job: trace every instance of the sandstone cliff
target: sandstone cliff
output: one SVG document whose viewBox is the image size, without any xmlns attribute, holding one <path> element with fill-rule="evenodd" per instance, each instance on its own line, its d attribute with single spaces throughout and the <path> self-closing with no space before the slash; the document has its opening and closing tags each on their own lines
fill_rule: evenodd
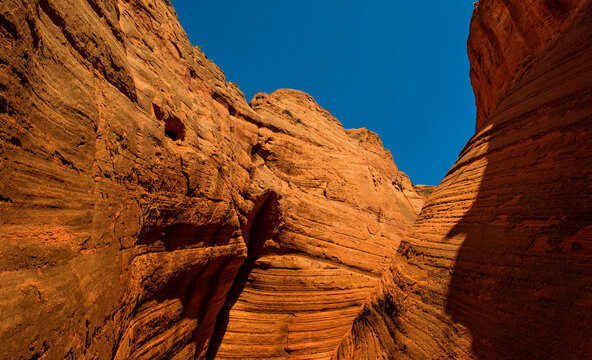
<svg viewBox="0 0 592 360">
<path fill-rule="evenodd" d="M 219 359 L 276 358 L 328 358 L 346 333 L 359 309 L 393 256 L 398 243 L 412 222 L 423 201 L 416 195 L 408 178 L 396 170 L 390 154 L 383 148 L 378 136 L 366 130 L 346 130 L 325 110 L 318 106 L 309 95 L 292 90 L 280 90 L 270 94 L 257 94 L 251 104 L 269 129 L 260 129 L 259 143 L 253 150 L 255 162 L 251 177 L 262 188 L 273 190 L 268 217 L 255 219 L 253 231 L 260 227 L 262 232 L 248 241 L 254 245 L 223 309 L 224 319 L 217 324 L 213 350 Z"/>
<path fill-rule="evenodd" d="M 423 203 L 407 176 L 398 170 L 376 135 L 364 129 L 347 130 L 307 94 L 287 89 L 256 96 L 249 106 L 237 86 L 226 81 L 223 72 L 188 40 L 166 0 L 2 0 L 0 8 L 0 268 L 0 359 L 129 359 L 276 358 L 329 358 L 396 250 Z"/>
<path fill-rule="evenodd" d="M 470 35 L 468 41 L 468 54 L 471 64 L 470 75 L 475 95 L 477 110 L 476 126 L 477 130 L 488 120 L 498 106 L 507 96 L 510 89 L 533 64 L 533 60 L 541 55 L 548 47 L 573 21 L 586 1 L 582 0 L 551 0 L 501 1 L 483 0 L 475 3 L 475 9 L 470 27 Z"/>
<path fill-rule="evenodd" d="M 592 156 L 592 1 L 506 1 L 482 0 L 477 4 L 468 41 L 473 83 L 478 105 L 477 132 L 462 151 L 458 160 L 426 204 L 373 297 L 358 316 L 350 332 L 336 352 L 335 359 L 592 359 Z"/>
</svg>

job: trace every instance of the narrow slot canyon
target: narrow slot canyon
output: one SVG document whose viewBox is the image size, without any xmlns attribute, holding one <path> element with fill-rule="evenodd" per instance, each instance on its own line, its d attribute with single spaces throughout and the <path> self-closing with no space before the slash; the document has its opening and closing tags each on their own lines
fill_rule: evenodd
<svg viewBox="0 0 592 360">
<path fill-rule="evenodd" d="M 290 89 L 252 93 L 227 80 L 227 74 L 185 32 L 176 13 L 187 4 L 163 0 L 1 0 L 0 5 L 0 345 L 0 359 L 204 360 L 579 359 L 592 358 L 592 49 L 592 0 L 480 0 L 474 4 L 465 53 L 476 107 L 471 114 L 476 129 L 438 186 L 421 185 L 396 165 L 386 140 L 367 128 L 347 129 L 322 103 L 306 92 Z M 407 147 L 408 152 L 424 152 L 428 136 L 451 137 L 428 125 L 420 132 L 406 132 L 397 100 L 385 104 L 379 89 L 365 86 L 343 102 L 363 107 L 368 96 L 402 137 L 422 137 Z M 364 84 L 387 82 L 391 67 L 380 80 L 365 77 L 372 67 L 362 60 L 346 77 L 348 83 L 364 76 Z M 421 107 L 439 108 L 441 99 L 426 98 Z M 367 43 L 345 59 L 356 61 Z M 282 49 L 271 33 L 260 36 Z M 412 88 L 387 93 L 403 98 Z M 333 78 L 336 95 L 346 84 Z M 374 20 L 372 30 L 388 25 Z M 261 44 L 250 39 L 251 51 Z M 319 83 L 332 77 L 317 75 Z M 451 122 L 449 132 L 460 132 Z"/>
</svg>

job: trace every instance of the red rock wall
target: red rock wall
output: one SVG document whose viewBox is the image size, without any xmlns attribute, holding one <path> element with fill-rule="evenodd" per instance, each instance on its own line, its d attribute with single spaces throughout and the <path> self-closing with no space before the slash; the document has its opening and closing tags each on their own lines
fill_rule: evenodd
<svg viewBox="0 0 592 360">
<path fill-rule="evenodd" d="M 407 177 L 397 169 L 376 135 L 364 130 L 346 130 L 306 94 L 284 90 L 265 96 L 250 108 L 243 95 L 199 49 L 192 47 L 177 21 L 173 8 L 165 1 L 2 0 L 0 8 L 0 255 L 0 359 L 190 359 L 232 353 L 245 357 L 327 358 L 346 332 L 359 306 L 376 282 L 423 203 Z M 236 326 L 264 333 L 256 338 L 268 348 L 253 354 L 251 338 L 236 334 Z"/>
<path fill-rule="evenodd" d="M 584 1 L 568 23 L 555 24 L 562 32 L 545 23 L 557 36 L 537 51 L 517 79 L 509 75 L 506 93 L 494 108 L 489 121 L 478 125 L 479 129 L 462 151 L 457 162 L 429 199 L 408 235 L 399 248 L 398 254 L 373 297 L 358 316 L 350 332 L 336 352 L 335 359 L 577 359 L 592 358 L 592 165 L 592 16 L 592 1 Z M 471 29 L 477 28 L 476 22 L 493 22 L 484 9 L 518 6 L 518 2 L 492 0 L 479 3 Z M 532 14 L 539 14 L 551 6 L 568 10 L 573 4 L 567 1 L 530 3 Z M 474 44 L 482 39 L 481 34 L 472 32 L 469 43 Z M 500 71 L 494 63 L 484 70 L 490 74 Z M 505 27 L 495 30 L 504 34 Z M 491 84 L 487 91 L 495 91 Z"/>
<path fill-rule="evenodd" d="M 269 198 L 268 216 L 256 219 L 251 232 L 272 227 L 275 231 L 250 236 L 249 242 L 259 242 L 243 266 L 244 277 L 236 282 L 222 315 L 227 318 L 218 324 L 215 340 L 217 359 L 283 358 L 298 359 L 327 359 L 348 330 L 361 305 L 376 284 L 396 249 L 392 244 L 398 244 L 414 219 L 423 201 L 416 195 L 408 178 L 397 170 L 388 151 L 383 148 L 378 136 L 366 130 L 344 130 L 340 123 L 306 94 L 292 90 L 279 90 L 269 94 L 257 94 L 251 104 L 269 128 L 259 130 L 259 145 L 254 150 L 255 167 L 251 175 L 259 187 L 271 189 L 278 197 Z"/>
<path fill-rule="evenodd" d="M 470 35 L 467 43 L 471 69 L 470 74 L 476 100 L 477 112 L 476 130 L 479 130 L 489 119 L 499 104 L 506 96 L 509 89 L 532 64 L 532 59 L 537 57 L 552 41 L 556 39 L 571 22 L 587 0 L 507 0 L 503 1 L 483 0 L 476 3 L 470 27 Z"/>
<path fill-rule="evenodd" d="M 0 268 L 0 359 L 40 358 L 53 359 L 74 358 L 189 358 L 212 333 L 217 314 L 247 252 L 240 230 L 254 205 L 246 196 L 250 182 L 248 174 L 250 142 L 255 143 L 255 134 L 241 142 L 231 140 L 231 125 L 236 121 L 211 98 L 214 91 L 238 99 L 239 93 L 226 86 L 223 74 L 189 43 L 167 2 L 139 2 L 52 0 L 1 1 L 0 102 L 1 141 Z"/>
</svg>

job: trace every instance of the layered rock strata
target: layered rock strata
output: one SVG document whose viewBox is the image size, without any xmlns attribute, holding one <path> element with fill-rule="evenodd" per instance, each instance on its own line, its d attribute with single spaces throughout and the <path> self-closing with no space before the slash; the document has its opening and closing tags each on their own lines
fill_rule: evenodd
<svg viewBox="0 0 592 360">
<path fill-rule="evenodd" d="M 475 95 L 477 109 L 476 130 L 480 129 L 493 113 L 501 101 L 507 97 L 509 91 L 533 63 L 533 59 L 537 58 L 574 20 L 587 0 L 551 0 L 501 1 L 483 0 L 475 3 L 475 9 L 470 26 L 470 34 L 467 44 L 470 63 L 470 75 Z"/>
<path fill-rule="evenodd" d="M 415 185 L 414 188 L 415 192 L 422 198 L 424 199 L 424 204 L 432 193 L 436 190 L 436 186 L 426 185 Z"/>
<path fill-rule="evenodd" d="M 478 131 L 461 152 L 459 159 L 429 199 L 410 232 L 399 248 L 397 257 L 383 278 L 377 291 L 358 316 L 350 332 L 335 353 L 335 359 L 592 359 L 592 141 L 592 1 L 506 1 L 482 0 L 476 8 L 468 45 L 473 69 L 481 69 L 479 74 L 495 74 L 491 83 L 485 84 L 482 79 L 473 82 L 478 100 Z M 508 64 L 517 60 L 511 50 L 520 47 L 525 37 L 515 36 L 518 30 L 528 38 L 542 31 L 546 40 L 524 49 L 519 72 L 508 71 Z M 490 53 L 491 49 L 506 57 L 505 63 L 495 61 L 485 64 L 473 55 Z M 560 17 L 547 16 L 540 27 L 536 17 L 549 11 Z M 498 48 L 490 44 L 496 39 L 503 39 Z M 489 24 L 487 33 L 480 30 L 485 24 Z M 528 15 L 519 10 L 529 8 Z"/>
<path fill-rule="evenodd" d="M 382 270 L 387 268 L 399 242 L 419 211 L 423 200 L 415 193 L 409 178 L 396 170 L 390 154 L 383 148 L 378 136 L 364 129 L 347 130 L 307 94 L 291 90 L 280 90 L 270 94 L 257 94 L 251 104 L 268 128 L 259 130 L 259 144 L 252 149 L 256 165 L 251 176 L 261 187 L 270 189 L 274 194 L 268 201 L 265 217 L 255 220 L 253 231 L 263 231 L 248 241 L 257 243 L 243 266 L 241 276 L 234 285 L 222 314 L 223 318 L 217 326 L 213 351 L 218 359 L 279 358 L 308 359 L 327 359 L 349 329 L 361 305 L 378 281 Z"/>
<path fill-rule="evenodd" d="M 366 130 L 348 130 L 304 93 L 289 90 L 257 95 L 249 107 L 242 94 L 198 48 L 192 47 L 167 1 L 2 0 L 0 8 L 0 280 L 0 359 L 121 359 L 286 358 L 328 358 L 344 334 L 424 202 L 405 175 L 399 171 L 376 135 Z"/>
</svg>

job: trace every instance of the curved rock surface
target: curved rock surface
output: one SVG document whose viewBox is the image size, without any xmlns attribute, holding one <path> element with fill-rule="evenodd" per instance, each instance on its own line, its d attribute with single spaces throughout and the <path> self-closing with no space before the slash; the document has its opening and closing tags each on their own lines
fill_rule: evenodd
<svg viewBox="0 0 592 360">
<path fill-rule="evenodd" d="M 435 191 L 436 187 L 437 186 L 425 185 L 415 185 L 414 188 L 415 192 L 424 200 L 424 205 L 431 194 Z"/>
<path fill-rule="evenodd" d="M 243 95 L 198 48 L 192 47 L 176 18 L 173 8 L 165 0 L 2 0 L 0 8 L 0 290 L 0 359 L 200 359 L 208 357 L 273 358 L 328 358 L 344 334 L 424 202 L 405 175 L 399 172 L 376 135 L 364 129 L 347 130 L 307 95 L 290 89 L 257 96 L 250 107 Z"/>
<path fill-rule="evenodd" d="M 470 26 L 470 35 L 467 43 L 469 60 L 471 64 L 470 76 L 475 95 L 477 111 L 476 129 L 479 130 L 490 117 L 501 101 L 505 99 L 509 91 L 533 63 L 533 59 L 538 57 L 572 22 L 587 1 L 583 0 L 509 0 L 501 1 L 483 0 L 476 3 Z"/>
<path fill-rule="evenodd" d="M 472 69 L 481 69 L 479 74 L 496 74 L 489 86 L 481 80 L 474 81 L 476 95 L 491 105 L 480 104 L 481 116 L 477 132 L 462 151 L 458 160 L 426 204 L 373 297 L 365 306 L 335 354 L 335 359 L 592 359 L 592 170 L 592 15 L 592 1 L 506 1 L 482 0 L 475 11 L 469 39 Z M 474 53 L 486 54 L 492 46 L 486 42 L 492 33 L 507 40 L 497 51 L 512 57 L 513 41 L 521 42 L 517 31 L 532 37 L 542 32 L 546 40 L 525 48 L 521 72 L 506 71 L 518 58 L 479 64 Z M 538 24 L 536 17 L 550 10 L 561 12 L 561 22 L 548 17 L 540 28 L 522 20 L 521 14 Z M 490 24 L 488 36 L 482 34 L 483 24 Z M 524 6 L 529 9 L 528 15 L 519 11 Z M 510 22 L 508 8 L 517 22 Z"/>
<path fill-rule="evenodd" d="M 260 130 L 259 143 L 253 150 L 256 164 L 252 176 L 259 186 L 273 190 L 265 217 L 256 219 L 252 231 L 265 230 L 254 239 L 252 234 L 249 242 L 257 242 L 242 268 L 240 277 L 234 285 L 216 330 L 214 350 L 218 359 L 280 358 L 303 359 L 327 359 L 349 329 L 353 319 L 395 254 L 396 247 L 415 218 L 423 201 L 415 192 L 407 176 L 397 171 L 389 152 L 384 149 L 377 135 L 365 129 L 347 130 L 307 94 L 292 90 L 279 90 L 271 94 L 257 93 L 251 104 L 268 128 Z"/>
</svg>

